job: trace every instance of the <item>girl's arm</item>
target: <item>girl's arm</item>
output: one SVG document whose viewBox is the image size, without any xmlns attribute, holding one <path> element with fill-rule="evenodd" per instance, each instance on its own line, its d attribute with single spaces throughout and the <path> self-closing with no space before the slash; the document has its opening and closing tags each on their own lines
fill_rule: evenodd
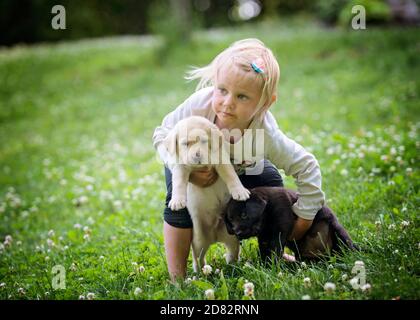
<svg viewBox="0 0 420 320">
<path fill-rule="evenodd" d="M 316 214 L 324 204 L 325 200 L 325 196 L 321 188 L 322 179 L 321 172 L 318 162 L 314 156 L 293 140 L 288 138 L 280 131 L 274 118 L 270 113 L 267 113 L 265 129 L 266 133 L 264 142 L 267 158 L 279 168 L 284 170 L 287 175 L 291 175 L 295 178 L 295 182 L 297 186 L 298 200 L 292 207 L 295 214 L 300 218 L 296 224 L 298 229 L 302 230 L 309 227 Z M 295 230 L 298 234 L 300 230 Z"/>
</svg>

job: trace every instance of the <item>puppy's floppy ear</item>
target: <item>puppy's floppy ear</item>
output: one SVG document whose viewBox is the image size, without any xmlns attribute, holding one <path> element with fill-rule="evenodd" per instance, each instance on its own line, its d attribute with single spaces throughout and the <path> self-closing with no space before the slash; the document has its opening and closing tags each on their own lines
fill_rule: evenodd
<svg viewBox="0 0 420 320">
<path fill-rule="evenodd" d="M 177 130 L 174 130 L 174 129 L 170 131 L 168 135 L 163 141 L 164 144 L 170 154 L 175 155 L 177 150 L 178 137 Z"/>
<path fill-rule="evenodd" d="M 250 199 L 246 202 L 247 209 L 251 210 L 256 213 L 261 214 L 264 212 L 267 205 L 267 201 L 257 193 L 251 193 Z"/>
</svg>

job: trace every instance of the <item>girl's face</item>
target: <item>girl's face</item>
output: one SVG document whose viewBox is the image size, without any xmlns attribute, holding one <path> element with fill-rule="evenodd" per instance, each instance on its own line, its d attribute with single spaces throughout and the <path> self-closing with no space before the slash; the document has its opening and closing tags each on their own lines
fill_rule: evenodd
<svg viewBox="0 0 420 320">
<path fill-rule="evenodd" d="M 216 123 L 221 129 L 225 128 L 230 130 L 236 128 L 242 130 L 247 128 L 256 114 L 259 110 L 258 104 L 259 104 L 262 92 L 261 81 L 257 80 L 255 75 L 250 72 L 246 72 L 235 66 L 224 66 L 218 72 L 215 83 L 215 88 L 212 99 L 212 108 L 216 115 Z"/>
</svg>

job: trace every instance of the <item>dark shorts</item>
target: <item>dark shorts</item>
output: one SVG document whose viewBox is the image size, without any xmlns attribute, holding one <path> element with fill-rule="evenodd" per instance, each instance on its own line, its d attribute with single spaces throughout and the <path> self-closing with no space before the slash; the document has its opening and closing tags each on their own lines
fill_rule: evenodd
<svg viewBox="0 0 420 320">
<path fill-rule="evenodd" d="M 283 186 L 283 182 L 282 178 L 277 169 L 270 161 L 264 159 L 264 168 L 263 172 L 259 175 L 239 175 L 240 180 L 246 189 L 250 189 L 255 187 L 264 186 Z M 193 224 L 190 216 L 186 208 L 172 213 L 172 210 L 168 206 L 172 196 L 172 175 L 170 170 L 165 167 L 165 175 L 166 181 L 167 193 L 164 212 L 164 220 L 170 225 L 174 227 L 183 228 L 192 228 Z"/>
</svg>

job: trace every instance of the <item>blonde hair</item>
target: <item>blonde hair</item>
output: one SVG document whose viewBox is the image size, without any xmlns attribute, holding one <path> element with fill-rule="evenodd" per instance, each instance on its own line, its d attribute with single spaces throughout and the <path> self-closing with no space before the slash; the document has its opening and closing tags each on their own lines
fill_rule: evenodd
<svg viewBox="0 0 420 320">
<path fill-rule="evenodd" d="M 200 79 L 196 89 L 197 91 L 205 87 L 214 86 L 218 71 L 224 66 L 234 66 L 238 67 L 245 72 L 251 72 L 255 77 L 255 81 L 262 89 L 261 99 L 258 105 L 263 108 L 256 115 L 263 117 L 271 104 L 273 96 L 277 95 L 277 88 L 280 76 L 280 69 L 277 61 L 271 50 L 265 46 L 263 42 L 254 38 L 249 38 L 235 42 L 215 57 L 211 63 L 206 66 L 199 68 L 194 68 L 187 72 L 186 79 L 191 80 Z M 260 60 L 263 73 L 256 72 L 250 64 Z"/>
</svg>

